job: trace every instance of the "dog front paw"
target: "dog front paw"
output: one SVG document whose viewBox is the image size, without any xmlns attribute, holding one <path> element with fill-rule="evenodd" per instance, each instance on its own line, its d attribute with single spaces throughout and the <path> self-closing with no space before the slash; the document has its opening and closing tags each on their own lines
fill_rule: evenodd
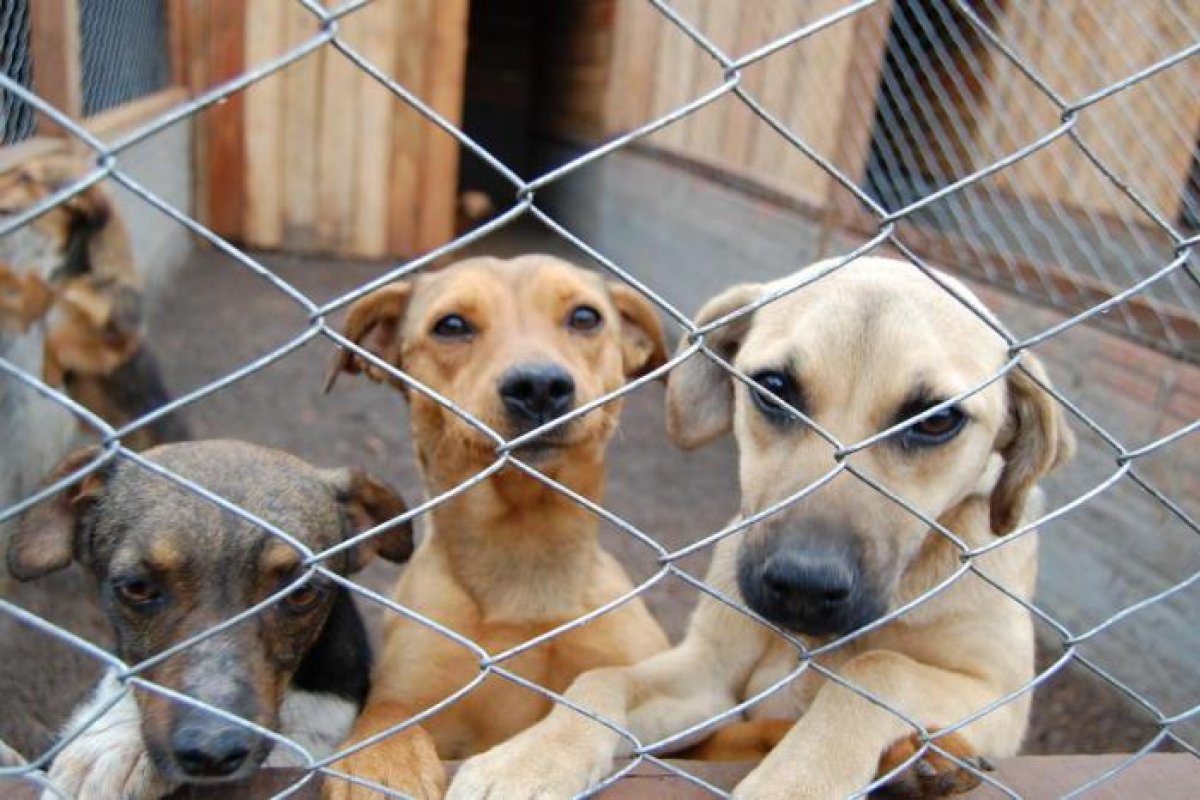
<svg viewBox="0 0 1200 800">
<path fill-rule="evenodd" d="M 331 769 L 387 789 L 396 794 L 419 800 L 441 800 L 446 790 L 446 775 L 444 767 L 438 758 L 432 738 L 422 728 L 415 728 L 392 735 L 380 742 L 333 763 Z M 322 800 L 371 800 L 391 796 L 377 789 L 332 775 L 326 775 L 322 791 Z"/>
<path fill-rule="evenodd" d="M 172 792 L 179 785 L 161 774 L 152 762 L 141 735 L 140 714 L 132 693 L 122 688 L 112 673 L 103 678 L 91 699 L 77 710 L 68 726 L 70 740 L 54 758 L 47 777 L 61 794 L 48 790 L 43 793 L 43 799 L 66 797 L 82 800 L 155 800 Z M 107 704 L 106 710 L 96 719 L 90 719 Z"/>
<path fill-rule="evenodd" d="M 992 769 L 991 764 L 976 753 L 970 743 L 957 733 L 947 733 L 933 740 L 939 748 L 968 766 L 964 766 L 930 747 L 904 771 L 880 790 L 880 795 L 889 798 L 921 798 L 944 797 L 967 792 L 980 784 L 979 772 Z M 922 747 L 921 737 L 915 733 L 894 743 L 881 757 L 877 774 L 881 776 L 892 771 L 912 758 Z"/>
<path fill-rule="evenodd" d="M 465 762 L 452 782 L 447 800 L 564 800 L 575 796 L 597 784 L 605 772 L 604 764 L 588 758 L 573 748 L 550 745 L 528 731 L 517 737 Z"/>
<path fill-rule="evenodd" d="M 56 756 L 48 774 L 49 781 L 62 795 L 47 790 L 43 793 L 42 800 L 65 797 L 81 800 L 157 800 L 173 791 L 178 785 L 164 777 L 154 766 L 141 740 L 140 733 L 135 727 L 132 738 L 122 731 L 106 730 L 97 735 L 90 735 L 86 732 L 75 740 Z"/>
</svg>

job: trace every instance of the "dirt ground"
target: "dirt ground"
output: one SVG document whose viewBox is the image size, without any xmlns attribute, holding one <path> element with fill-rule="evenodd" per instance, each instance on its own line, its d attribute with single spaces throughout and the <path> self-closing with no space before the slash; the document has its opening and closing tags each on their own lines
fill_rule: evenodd
<svg viewBox="0 0 1200 800">
<path fill-rule="evenodd" d="M 321 391 L 335 349 L 320 337 L 255 374 L 204 398 L 188 409 L 187 418 L 196 437 L 236 437 L 283 449 L 324 465 L 352 464 L 364 467 L 400 487 L 411 501 L 421 494 L 410 451 L 403 403 L 394 391 L 359 380 L 342 380 L 329 396 Z M 306 328 L 306 314 L 287 297 L 218 253 L 203 251 L 192 257 L 155 311 L 151 324 L 170 384 L 177 393 L 193 391 L 282 346 Z M 720 528 L 737 509 L 733 446 L 729 439 L 688 455 L 671 445 L 664 433 L 661 385 L 645 387 L 628 399 L 621 428 L 611 449 L 606 507 L 673 549 Z M 1035 696 L 1033 726 L 1026 748 L 1029 753 L 1083 753 L 1129 751 L 1142 746 L 1156 731 L 1147 715 L 1075 666 L 1070 666 L 1045 683 Z M 263 258 L 284 279 L 318 302 L 330 299 L 381 273 L 381 266 L 269 256 Z M 668 578 L 649 587 L 644 597 L 674 639 L 680 635 L 697 592 L 678 579 Z M 651 551 L 626 534 L 605 526 L 601 542 L 616 554 L 638 581 L 653 575 L 656 565 Z M 562 251 L 562 245 L 537 233 L 522 229 L 492 237 L 475 250 L 503 254 L 534 250 Z M 367 571 L 360 580 L 378 590 L 386 590 L 397 570 L 381 564 Z M 693 575 L 702 575 L 707 561 L 701 555 L 682 564 Z M 1058 657 L 1059 649 L 1047 646 L 1039 659 L 1044 668 Z"/>
</svg>

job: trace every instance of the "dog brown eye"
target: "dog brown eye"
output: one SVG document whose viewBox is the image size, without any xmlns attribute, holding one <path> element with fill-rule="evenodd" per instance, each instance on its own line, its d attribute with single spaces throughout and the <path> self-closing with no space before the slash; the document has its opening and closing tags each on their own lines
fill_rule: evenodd
<svg viewBox="0 0 1200 800">
<path fill-rule="evenodd" d="M 132 606 L 148 606 L 161 598 L 162 592 L 152 583 L 146 579 L 136 578 L 114 580 L 113 588 L 116 594 L 123 602 Z"/>
<path fill-rule="evenodd" d="M 458 314 L 449 314 L 439 319 L 435 324 L 432 331 L 438 337 L 450 339 L 465 338 L 471 336 L 475 331 L 468 321 L 462 316 Z"/>
<path fill-rule="evenodd" d="M 304 611 L 313 607 L 321 598 L 323 593 L 320 588 L 309 584 L 305 584 L 298 587 L 284 597 L 283 603 L 292 611 Z"/>
<path fill-rule="evenodd" d="M 568 316 L 567 323 L 568 327 L 574 330 L 581 331 L 591 331 L 596 329 L 602 324 L 603 319 L 599 311 L 591 306 L 583 305 L 574 308 Z"/>
<path fill-rule="evenodd" d="M 966 415 L 956 407 L 950 407 L 941 410 L 914 424 L 903 432 L 903 440 L 905 445 L 911 447 L 923 447 L 940 445 L 950 441 L 961 431 L 966 421 Z"/>
</svg>

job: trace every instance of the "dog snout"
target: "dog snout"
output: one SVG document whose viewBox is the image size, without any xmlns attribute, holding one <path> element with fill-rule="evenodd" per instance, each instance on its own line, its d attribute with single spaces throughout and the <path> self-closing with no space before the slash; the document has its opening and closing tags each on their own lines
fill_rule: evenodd
<svg viewBox="0 0 1200 800">
<path fill-rule="evenodd" d="M 554 364 L 535 364 L 512 368 L 500 380 L 499 393 L 507 413 L 515 420 L 525 424 L 540 425 L 564 414 L 571 408 L 575 398 L 575 383 L 571 375 L 563 368 Z"/>
<path fill-rule="evenodd" d="M 248 762 L 257 742 L 258 736 L 246 729 L 210 715 L 195 715 L 188 718 L 177 727 L 171 737 L 172 756 L 182 772 L 193 778 L 226 778 L 234 775 Z"/>
<path fill-rule="evenodd" d="M 854 588 L 854 574 L 843 559 L 820 553 L 808 553 L 795 549 L 787 549 L 770 556 L 762 568 L 761 578 L 767 592 L 784 597 L 795 597 L 812 606 L 833 608 L 850 598 Z"/>
<path fill-rule="evenodd" d="M 815 636 L 847 633 L 870 622 L 883 612 L 875 591 L 868 585 L 853 535 L 847 531 L 835 536 L 806 533 L 768 533 L 761 540 L 744 548 L 739 557 L 738 580 L 740 590 L 750 607 L 768 620 L 799 633 Z"/>
</svg>

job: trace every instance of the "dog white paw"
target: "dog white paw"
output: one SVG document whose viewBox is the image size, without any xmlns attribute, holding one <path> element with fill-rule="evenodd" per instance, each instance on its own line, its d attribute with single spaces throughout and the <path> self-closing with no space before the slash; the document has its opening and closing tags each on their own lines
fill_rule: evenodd
<svg viewBox="0 0 1200 800">
<path fill-rule="evenodd" d="M 110 800 L 117 797 L 123 800 L 156 800 L 171 792 L 176 786 L 162 777 L 139 742 L 136 746 L 126 743 L 114 745 L 112 741 L 88 740 L 76 747 L 74 743 L 58 755 L 48 775 L 50 782 L 66 797 L 78 800 Z M 47 789 L 42 796 L 42 800 L 59 797 Z"/>
<path fill-rule="evenodd" d="M 139 711 L 131 692 L 126 692 L 105 713 L 77 734 L 55 757 L 48 774 L 49 780 L 63 796 L 80 800 L 156 800 L 175 789 L 177 784 L 164 778 L 152 763 L 141 736 Z M 106 676 L 89 702 L 78 709 L 65 734 L 69 736 L 123 689 L 111 676 Z M 42 800 L 61 797 L 49 789 L 42 794 Z"/>
<path fill-rule="evenodd" d="M 447 800 L 563 800 L 573 797 L 598 783 L 603 776 L 605 764 L 586 758 L 572 748 L 547 747 L 542 742 L 519 737 L 465 762 L 456 775 L 447 794 Z"/>
</svg>

